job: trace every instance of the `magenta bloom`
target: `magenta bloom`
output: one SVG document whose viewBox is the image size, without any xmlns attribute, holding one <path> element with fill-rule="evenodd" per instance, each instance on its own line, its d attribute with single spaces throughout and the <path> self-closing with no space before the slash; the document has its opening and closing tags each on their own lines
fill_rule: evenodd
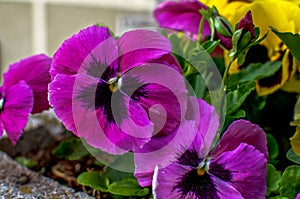
<svg viewBox="0 0 300 199">
<path fill-rule="evenodd" d="M 49 67 L 52 59 L 43 54 L 42 54 L 29 57 L 11 65 L 8 70 L 4 75 L 4 82 L 0 90 L 0 137 L 5 129 L 11 142 L 16 144 L 22 133 L 25 127 L 30 113 L 37 113 L 49 108 L 49 104 L 47 99 L 48 83 L 50 82 Z"/>
<path fill-rule="evenodd" d="M 162 134 L 168 134 L 178 127 L 186 106 L 186 90 L 180 67 L 174 57 L 170 54 L 171 46 L 168 40 L 159 34 L 148 30 L 139 30 L 129 31 L 116 40 L 110 34 L 108 29 L 104 27 L 91 26 L 81 31 L 65 41 L 54 55 L 51 71 L 53 80 L 49 87 L 49 98 L 55 112 L 67 128 L 78 136 L 83 138 L 91 145 L 113 154 L 119 154 L 128 151 L 134 151 L 140 148 L 150 141 L 152 136 L 157 133 Z"/>
<path fill-rule="evenodd" d="M 218 128 L 218 118 L 212 106 L 201 100 L 198 103 L 200 117 L 199 124 L 194 124 L 198 120 L 190 121 L 186 120 L 177 134 L 182 139 L 178 139 L 172 144 L 173 150 L 170 148 L 162 152 L 157 153 L 159 156 L 152 155 L 152 159 L 142 158 L 146 155 L 135 155 L 135 163 L 137 168 L 135 175 L 142 186 L 147 186 L 151 180 L 150 172 L 154 170 L 152 161 L 157 165 L 153 177 L 153 190 L 154 198 L 161 199 L 159 198 L 170 199 L 176 198 L 203 199 L 220 198 L 224 199 L 231 198 L 265 198 L 266 186 L 266 164 L 268 156 L 265 133 L 261 128 L 245 120 L 239 120 L 232 123 L 225 132 L 216 146 L 211 150 L 212 143 Z M 142 170 L 145 172 L 143 176 Z"/>
<path fill-rule="evenodd" d="M 193 34 L 194 35 L 198 35 L 199 26 L 202 16 L 199 12 L 202 9 L 207 9 L 207 7 L 203 4 L 197 0 L 190 1 L 184 1 L 174 2 L 170 1 L 161 3 L 154 11 L 154 17 L 160 26 L 162 27 Z M 207 21 L 205 21 L 202 34 L 203 37 L 211 35 L 211 31 Z"/>
</svg>

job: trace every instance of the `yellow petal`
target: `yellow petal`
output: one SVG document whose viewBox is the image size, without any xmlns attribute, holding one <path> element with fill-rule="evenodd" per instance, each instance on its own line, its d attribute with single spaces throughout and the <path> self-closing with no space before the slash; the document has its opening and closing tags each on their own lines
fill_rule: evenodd
<svg viewBox="0 0 300 199">
<path fill-rule="evenodd" d="M 291 143 L 293 151 L 298 155 L 300 156 L 300 127 L 298 127 L 297 126 L 296 131 L 293 137 L 290 138 Z"/>
<path fill-rule="evenodd" d="M 262 96 L 264 95 L 268 95 L 276 91 L 282 87 L 290 78 L 295 72 L 297 70 L 297 66 L 295 58 L 292 57 L 289 50 L 287 50 L 282 60 L 282 68 L 274 74 L 274 75 L 264 79 L 260 80 L 258 80 L 256 84 L 256 88 L 258 95 Z"/>
</svg>

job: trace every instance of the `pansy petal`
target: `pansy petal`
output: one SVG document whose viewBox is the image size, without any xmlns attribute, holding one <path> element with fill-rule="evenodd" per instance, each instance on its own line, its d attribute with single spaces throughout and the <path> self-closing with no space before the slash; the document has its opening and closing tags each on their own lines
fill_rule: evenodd
<svg viewBox="0 0 300 199">
<path fill-rule="evenodd" d="M 132 150 L 139 148 L 149 141 L 151 137 L 153 129 L 144 109 L 134 102 L 128 102 L 129 106 L 129 112 L 123 111 L 127 99 L 130 99 L 123 94 L 114 97 L 110 97 L 111 93 L 106 93 L 105 90 L 96 90 L 103 87 L 99 87 L 99 84 L 107 84 L 96 78 L 86 75 L 80 74 L 75 76 L 57 75 L 55 79 L 50 85 L 50 101 L 54 108 L 55 112 L 69 130 L 71 130 L 78 136 L 83 138 L 91 145 L 113 154 L 117 154 Z M 131 122 L 132 126 L 128 126 L 129 122 L 129 117 L 133 118 Z M 122 129 L 127 130 L 127 132 L 120 130 Z M 68 84 L 63 83 L 68 82 Z"/>
<path fill-rule="evenodd" d="M 262 96 L 270 94 L 274 92 L 280 88 L 290 79 L 297 69 L 298 65 L 296 60 L 291 54 L 289 50 L 287 50 L 283 57 L 282 62 L 282 67 L 277 71 L 276 71 L 274 75 L 268 77 L 263 79 L 257 80 L 256 88 L 258 95 Z"/>
<path fill-rule="evenodd" d="M 176 163 L 172 163 L 172 164 L 168 166 L 165 168 L 160 168 L 158 165 L 155 169 L 155 171 L 153 177 L 153 182 L 152 186 L 154 199 L 162 199 L 160 198 L 166 199 L 170 199 L 181 198 L 181 196 L 180 192 L 175 189 L 174 188 L 182 176 L 191 171 L 193 168 L 181 165 Z M 192 199 L 193 198 L 189 197 L 187 199 L 191 198 Z"/>
<path fill-rule="evenodd" d="M 119 72 L 124 73 L 133 67 L 141 65 L 148 62 L 152 60 L 158 59 L 164 55 L 170 53 L 172 48 L 169 40 L 158 33 L 153 31 L 139 29 L 141 30 L 135 30 L 129 31 L 125 33 L 118 39 L 118 43 L 120 60 Z"/>
<path fill-rule="evenodd" d="M 208 9 L 205 5 L 198 1 L 188 1 L 172 2 L 170 1 L 162 3 L 155 9 L 154 13 L 154 17 L 161 27 L 168 28 L 180 31 L 189 32 L 189 33 L 198 34 L 199 25 L 202 17 L 199 11 L 202 9 Z M 210 34 L 210 29 L 209 25 L 207 21 L 205 21 L 203 31 L 201 35 L 206 36 Z"/>
<path fill-rule="evenodd" d="M 264 154 L 259 151 L 252 146 L 244 143 L 242 143 L 232 151 L 227 151 L 223 153 L 215 159 L 210 162 L 210 168 L 209 172 L 216 177 L 230 184 L 238 190 L 245 199 L 249 199 L 256 198 L 261 199 L 265 198 L 266 188 L 266 167 L 267 159 Z"/>
<path fill-rule="evenodd" d="M 241 142 L 246 143 L 253 146 L 258 150 L 265 155 L 266 158 L 268 158 L 268 151 L 267 146 L 266 133 L 257 125 L 253 124 L 250 122 L 246 120 L 237 120 L 232 123 L 224 133 L 215 148 L 210 154 L 211 157 L 216 157 L 224 152 L 233 150 L 238 147 Z"/>
<path fill-rule="evenodd" d="M 63 75 L 57 75 L 53 81 L 49 84 L 49 100 L 50 104 L 53 108 L 56 115 L 61 121 L 67 129 L 71 131 L 76 135 L 78 136 L 78 133 L 76 128 L 75 125 L 72 112 L 72 96 L 74 84 L 76 76 L 75 75 L 71 76 Z"/>
<path fill-rule="evenodd" d="M 219 122 L 218 115 L 214 107 L 210 105 L 202 99 L 198 99 L 194 97 L 190 97 L 188 101 L 188 108 L 186 114 L 186 119 L 188 120 L 192 120 L 197 121 L 199 136 L 196 137 L 199 138 L 194 140 L 193 144 L 195 147 L 201 145 L 198 143 L 204 143 L 204 147 L 201 152 L 199 151 L 197 152 L 203 156 L 203 157 L 207 155 L 210 150 L 213 141 L 215 137 L 218 130 L 219 124 Z"/>
<path fill-rule="evenodd" d="M 215 198 L 226 199 L 244 199 L 242 195 L 230 184 L 212 175 L 211 174 L 211 178 L 213 182 L 217 191 Z"/>
<path fill-rule="evenodd" d="M 6 131 L 11 142 L 15 145 L 20 137 L 27 123 L 29 114 L 33 107 L 33 93 L 29 86 L 23 81 L 22 81 L 9 88 L 5 92 L 5 96 L 4 107 L 1 113 L 1 121 L 3 126 Z"/>
<path fill-rule="evenodd" d="M 133 68 L 125 73 L 122 78 L 122 85 L 121 90 L 123 91 L 134 100 L 141 104 L 148 112 L 151 119 L 156 126 L 155 133 L 157 133 L 162 130 L 165 133 L 170 133 L 179 125 L 183 118 L 186 110 L 187 98 L 187 91 L 182 74 L 170 67 L 165 65 L 154 63 L 144 65 L 142 66 Z"/>
<path fill-rule="evenodd" d="M 134 153 L 134 161 L 136 166 L 134 175 L 138 180 L 141 186 L 151 186 L 154 170 L 156 165 L 160 165 L 160 167 L 165 167 L 174 162 L 189 148 L 196 136 L 197 130 L 197 126 L 194 121 L 184 121 L 177 130 L 170 134 L 163 136 L 156 136 L 152 138 L 150 142 L 145 145 L 142 149 Z M 201 144 L 197 147 L 201 148 Z"/>
<path fill-rule="evenodd" d="M 100 44 L 106 46 L 100 43 L 112 37 L 108 28 L 104 27 L 99 27 L 95 25 L 82 30 L 78 33 L 73 35 L 73 36 L 66 40 L 64 42 L 59 48 L 54 55 L 52 64 L 50 72 L 52 79 L 58 74 L 72 75 L 77 73 L 86 58 L 94 48 Z M 109 62 L 114 61 L 115 57 L 108 61 Z M 109 53 L 115 49 L 108 49 Z M 108 52 L 107 55 L 111 56 Z M 96 56 L 101 56 L 100 54 Z M 89 67 L 90 65 L 86 66 Z"/>
<path fill-rule="evenodd" d="M 50 82 L 50 78 L 49 71 L 51 63 L 51 58 L 43 54 L 39 54 L 21 60 L 17 62 L 10 65 L 9 69 L 4 75 L 4 82 L 3 87 L 7 88 L 12 86 L 19 82 L 19 81 L 24 80 L 28 86 L 32 89 L 34 96 L 34 105 L 32 113 L 36 113 L 40 112 L 49 108 L 49 104 L 47 98 L 48 85 Z"/>
</svg>

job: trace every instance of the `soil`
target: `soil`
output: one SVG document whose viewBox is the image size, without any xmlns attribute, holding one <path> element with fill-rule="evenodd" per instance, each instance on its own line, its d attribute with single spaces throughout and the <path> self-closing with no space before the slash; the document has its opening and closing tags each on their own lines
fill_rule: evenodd
<svg viewBox="0 0 300 199">
<path fill-rule="evenodd" d="M 14 159 L 18 157 L 24 157 L 32 161 L 36 161 L 39 163 L 30 169 L 40 174 L 51 178 L 55 180 L 61 184 L 69 186 L 77 191 L 81 191 L 86 193 L 96 198 L 112 198 L 106 193 L 101 193 L 88 187 L 81 185 L 77 183 L 76 178 L 79 174 L 85 171 L 92 170 L 96 170 L 102 169 L 101 167 L 95 168 L 96 166 L 93 164 L 95 160 L 92 156 L 88 156 L 79 161 L 73 161 L 63 160 L 58 158 L 52 154 L 52 150 L 63 140 L 74 137 L 72 133 L 67 131 L 62 128 L 60 133 L 56 133 L 50 132 L 47 126 L 42 125 L 34 128 L 30 128 L 24 132 L 22 136 L 18 142 L 15 146 L 12 145 L 7 137 L 0 139 L 0 150 L 6 153 Z"/>
</svg>

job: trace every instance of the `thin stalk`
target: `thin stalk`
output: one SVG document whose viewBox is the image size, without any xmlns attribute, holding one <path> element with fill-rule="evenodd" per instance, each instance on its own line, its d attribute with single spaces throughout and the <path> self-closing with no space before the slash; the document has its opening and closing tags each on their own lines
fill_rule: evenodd
<svg viewBox="0 0 300 199">
<path fill-rule="evenodd" d="M 202 33 L 204 25 L 205 19 L 204 15 L 203 17 L 202 15 L 200 22 L 198 32 L 198 37 L 197 42 L 200 43 L 202 42 Z"/>
</svg>

